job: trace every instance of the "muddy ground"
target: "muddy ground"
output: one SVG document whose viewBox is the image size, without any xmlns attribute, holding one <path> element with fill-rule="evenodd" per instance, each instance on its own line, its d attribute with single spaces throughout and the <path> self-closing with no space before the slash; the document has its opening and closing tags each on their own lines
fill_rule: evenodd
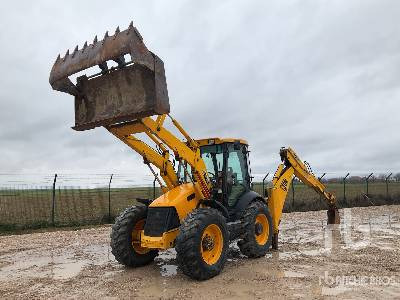
<svg viewBox="0 0 400 300">
<path fill-rule="evenodd" d="M 154 263 L 145 267 L 134 269 L 127 269 L 117 263 L 110 252 L 109 243 L 110 225 L 72 231 L 41 232 L 19 235 L 0 236 L 0 298 L 127 298 L 150 299 L 231 299 L 235 298 L 248 299 L 291 298 L 400 298 L 400 206 L 381 206 L 379 207 L 357 208 L 341 210 L 342 222 L 339 228 L 333 229 L 325 225 L 326 215 L 324 211 L 314 212 L 284 214 L 281 224 L 280 247 L 279 252 L 271 252 L 261 259 L 248 259 L 242 256 L 234 243 L 231 244 L 228 261 L 222 273 L 213 279 L 203 282 L 197 282 L 185 277 L 176 265 L 175 253 L 172 249 L 159 255 Z"/>
</svg>

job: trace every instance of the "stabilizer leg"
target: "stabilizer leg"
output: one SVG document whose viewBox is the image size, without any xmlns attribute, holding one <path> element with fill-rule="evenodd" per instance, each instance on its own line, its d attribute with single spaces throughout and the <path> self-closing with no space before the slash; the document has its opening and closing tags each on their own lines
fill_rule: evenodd
<svg viewBox="0 0 400 300">
<path fill-rule="evenodd" d="M 274 250 L 278 250 L 278 234 L 280 233 L 276 232 L 278 233 L 274 233 L 272 239 L 272 249 Z"/>
<path fill-rule="evenodd" d="M 340 218 L 339 213 L 337 207 L 333 206 L 330 206 L 327 212 L 328 221 L 327 224 L 340 224 Z"/>
</svg>

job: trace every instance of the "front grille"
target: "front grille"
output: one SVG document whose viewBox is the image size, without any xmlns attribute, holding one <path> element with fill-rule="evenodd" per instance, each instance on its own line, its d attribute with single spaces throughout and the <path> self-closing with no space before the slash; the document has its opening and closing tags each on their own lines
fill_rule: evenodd
<svg viewBox="0 0 400 300">
<path fill-rule="evenodd" d="M 144 228 L 144 234 L 148 236 L 160 237 L 165 232 L 180 226 L 179 218 L 177 213 L 175 207 L 149 207 L 147 215 L 146 222 Z"/>
</svg>

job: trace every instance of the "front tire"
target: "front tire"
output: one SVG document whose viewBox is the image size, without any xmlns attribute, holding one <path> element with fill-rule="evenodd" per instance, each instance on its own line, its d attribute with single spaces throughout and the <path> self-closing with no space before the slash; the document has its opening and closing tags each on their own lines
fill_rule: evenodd
<svg viewBox="0 0 400 300">
<path fill-rule="evenodd" d="M 271 246 L 273 233 L 272 218 L 269 212 L 268 207 L 264 202 L 256 201 L 249 204 L 245 211 L 241 220 L 241 238 L 238 243 L 241 253 L 250 258 L 265 256 Z"/>
<path fill-rule="evenodd" d="M 117 218 L 115 223 L 112 227 L 111 236 L 111 245 L 112 253 L 120 264 L 130 267 L 136 267 L 145 265 L 153 261 L 158 254 L 158 250 L 153 250 L 146 248 L 140 247 L 140 238 L 139 231 L 143 230 L 147 215 L 147 206 L 133 206 L 128 208 Z"/>
<path fill-rule="evenodd" d="M 205 280 L 213 277 L 220 273 L 223 268 L 227 258 L 227 252 L 229 245 L 229 235 L 225 219 L 218 210 L 211 208 L 199 208 L 189 214 L 181 225 L 179 233 L 176 240 L 177 261 L 183 273 L 192 278 L 198 280 Z"/>
</svg>

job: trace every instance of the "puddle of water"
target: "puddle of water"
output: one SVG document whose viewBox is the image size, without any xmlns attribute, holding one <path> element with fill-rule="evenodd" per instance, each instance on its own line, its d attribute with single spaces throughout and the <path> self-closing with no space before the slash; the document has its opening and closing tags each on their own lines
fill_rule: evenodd
<svg viewBox="0 0 400 300">
<path fill-rule="evenodd" d="M 96 265 L 100 265 L 113 261 L 115 261 L 114 257 L 111 252 L 111 248 L 109 244 L 94 244 L 84 248 L 83 251 L 85 256 L 89 256 L 92 263 L 92 264 Z"/>
<path fill-rule="evenodd" d="M 297 252 L 293 251 L 287 251 L 285 252 L 278 252 L 278 259 L 286 260 L 287 259 L 292 259 L 300 255 L 300 253 L 296 251 Z"/>
<path fill-rule="evenodd" d="M 165 277 L 169 277 L 172 276 L 177 275 L 177 268 L 179 268 L 175 265 L 172 265 L 166 264 L 161 266 L 161 276 Z"/>
<path fill-rule="evenodd" d="M 230 243 L 227 256 L 228 256 L 228 261 L 238 261 L 238 259 L 245 258 L 246 258 L 240 251 L 239 247 L 237 245 L 237 241 L 235 241 Z"/>
<path fill-rule="evenodd" d="M 328 251 L 330 250 L 323 248 L 318 248 L 316 249 L 311 249 L 299 250 L 300 253 L 307 256 L 319 256 L 323 255 L 330 252 Z"/>
<path fill-rule="evenodd" d="M 353 241 L 349 242 L 346 243 L 346 246 L 343 247 L 343 249 L 350 249 L 357 250 L 365 248 L 371 245 L 371 241 L 370 239 L 366 239 L 366 240 Z"/>
<path fill-rule="evenodd" d="M 278 252 L 278 259 L 283 260 L 288 260 L 296 258 L 300 256 L 313 256 L 311 257 L 318 256 L 322 256 L 330 253 L 330 249 L 326 249 L 322 247 L 314 249 L 301 249 L 297 251 Z"/>
<path fill-rule="evenodd" d="M 332 252 L 338 251 L 341 249 L 346 249 L 357 250 L 373 246 L 382 249 L 392 250 L 389 240 L 393 240 L 400 235 L 398 217 L 394 215 L 385 215 L 370 217 L 362 219 L 352 214 L 350 209 L 343 213 L 342 224 L 334 226 L 322 223 L 312 222 L 305 220 L 298 220 L 291 222 L 285 226 L 283 226 L 281 240 L 283 243 L 294 244 L 301 254 L 311 256 L 328 255 Z M 299 255 L 294 251 L 290 252 L 282 252 L 278 259 L 290 259 Z"/>
<path fill-rule="evenodd" d="M 53 269 L 52 269 L 51 273 L 52 273 L 54 279 L 66 279 L 74 277 L 78 275 L 86 264 L 88 263 L 84 261 L 75 261 L 73 262 L 64 263 L 60 265 L 59 265 Z"/>
<path fill-rule="evenodd" d="M 68 279 L 76 276 L 81 272 L 84 267 L 91 265 L 101 265 L 110 261 L 110 250 L 108 244 L 101 244 L 99 245 L 91 245 L 78 252 L 69 252 L 66 250 L 60 254 L 55 254 L 52 252 L 44 252 L 44 254 L 39 256 L 31 251 L 22 251 L 11 255 L 7 255 L 0 257 L 1 261 L 6 264 L 0 268 L 0 279 L 5 279 L 22 277 L 26 277 L 62 279 Z"/>
<path fill-rule="evenodd" d="M 39 278 L 49 277 L 55 279 L 67 279 L 78 275 L 85 265 L 89 264 L 89 260 L 74 260 L 70 255 L 56 256 L 35 256 L 33 255 L 26 257 L 17 254 L 14 261 L 8 265 L 0 269 L 0 279 L 9 279 L 15 277 L 41 277 Z"/>
<path fill-rule="evenodd" d="M 160 268 L 160 273 L 162 277 L 168 277 L 177 275 L 177 269 L 178 269 L 177 265 L 173 264 L 175 262 L 176 258 L 176 252 L 174 248 L 173 248 L 163 251 L 159 252 L 158 256 L 155 260 L 158 266 L 159 264 Z"/>
<path fill-rule="evenodd" d="M 7 280 L 11 278 L 20 277 L 24 277 L 25 275 L 36 276 L 41 275 L 34 271 L 47 265 L 50 261 L 46 258 L 38 258 L 32 257 L 32 260 L 27 262 L 19 260 L 10 263 L 0 268 L 0 280 Z M 42 277 L 46 275 L 42 275 Z"/>
<path fill-rule="evenodd" d="M 373 231 L 387 233 L 387 234 L 399 236 L 400 234 L 400 230 L 396 230 L 393 225 L 392 228 L 388 228 L 382 227 L 374 226 Z"/>
<path fill-rule="evenodd" d="M 289 270 L 290 271 L 284 271 L 284 275 L 283 276 L 287 278 L 305 278 L 306 276 L 306 275 L 302 273 Z"/>
<path fill-rule="evenodd" d="M 294 293 L 293 296 L 294 297 L 301 299 L 301 298 L 305 298 L 305 294 L 298 293 Z"/>
<path fill-rule="evenodd" d="M 322 295 L 325 296 L 337 296 L 345 292 L 350 290 L 351 289 L 344 286 L 338 286 L 336 287 L 322 287 L 321 292 Z"/>
<path fill-rule="evenodd" d="M 162 251 L 160 251 L 159 254 L 155 260 L 158 261 L 167 261 L 176 259 L 176 252 L 174 248 L 172 248 Z"/>
</svg>

